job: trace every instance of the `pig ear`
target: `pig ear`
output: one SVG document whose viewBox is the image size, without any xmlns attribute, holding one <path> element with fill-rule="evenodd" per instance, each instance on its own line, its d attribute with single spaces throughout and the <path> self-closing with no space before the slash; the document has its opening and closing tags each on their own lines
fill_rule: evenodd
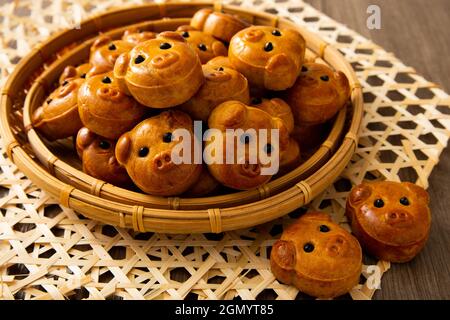
<svg viewBox="0 0 450 320">
<path fill-rule="evenodd" d="M 186 42 L 185 38 L 180 35 L 179 33 L 172 31 L 163 31 L 165 32 L 161 32 L 158 36 L 158 38 L 162 38 L 171 40 L 176 41 L 182 42 Z"/>
<path fill-rule="evenodd" d="M 92 51 L 96 50 L 102 46 L 106 45 L 107 44 L 113 40 L 108 36 L 104 35 L 101 35 L 95 40 L 91 48 L 91 52 Z"/>
<path fill-rule="evenodd" d="M 128 68 L 130 59 L 130 55 L 128 51 L 125 53 L 121 54 L 117 59 L 115 63 L 113 72 L 115 80 L 116 80 L 119 87 L 121 91 L 130 96 L 131 94 L 128 89 L 125 78 Z"/>
<path fill-rule="evenodd" d="M 275 129 L 278 129 L 279 131 L 279 139 L 280 151 L 285 150 L 288 146 L 290 138 L 288 130 L 285 125 L 283 121 L 279 118 L 273 118 Z"/>
<path fill-rule="evenodd" d="M 281 268 L 289 271 L 294 269 L 296 260 L 296 252 L 294 243 L 291 242 L 291 241 L 277 240 L 273 246 L 271 252 L 271 259 Z"/>
<path fill-rule="evenodd" d="M 228 103 L 228 106 L 222 110 L 224 112 L 219 117 L 220 121 L 225 128 L 233 129 L 234 128 L 239 128 L 242 123 L 246 121 L 247 117 L 247 110 L 246 106 L 241 103 L 236 101 L 235 103 Z"/>
<path fill-rule="evenodd" d="M 301 217 L 300 219 L 314 220 L 319 221 L 325 221 L 332 222 L 331 216 L 326 213 L 322 212 L 318 212 L 312 211 L 314 212 L 308 212 Z"/>
<path fill-rule="evenodd" d="M 94 77 L 92 76 L 103 74 L 111 71 L 108 67 L 102 66 L 93 66 L 88 72 L 87 71 L 86 78 Z"/>
<path fill-rule="evenodd" d="M 416 196 L 420 199 L 422 199 L 424 202 L 428 204 L 429 202 L 429 195 L 427 191 L 423 188 L 415 184 L 408 182 L 404 182 L 403 184 Z"/>
<path fill-rule="evenodd" d="M 198 30 L 193 27 L 189 25 L 183 25 L 179 26 L 176 30 L 177 31 L 195 31 Z"/>
<path fill-rule="evenodd" d="M 38 108 L 34 111 L 34 112 L 32 116 L 32 121 L 33 127 L 38 128 L 42 125 L 43 121 L 43 108 L 42 106 Z"/>
<path fill-rule="evenodd" d="M 350 194 L 348 200 L 352 205 L 356 205 L 362 202 L 367 199 L 371 195 L 372 191 L 372 189 L 369 185 L 365 184 L 360 184 L 352 189 Z"/>
<path fill-rule="evenodd" d="M 90 145 L 96 139 L 97 135 L 86 127 L 82 127 L 79 131 L 76 138 L 76 148 L 79 156 L 82 157 L 82 153 L 84 149 Z"/>
<path fill-rule="evenodd" d="M 169 125 L 169 127 L 176 127 L 187 128 L 192 129 L 193 123 L 191 117 L 187 114 L 181 111 L 175 110 L 169 110 L 162 113 L 161 114 L 163 121 Z"/>
<path fill-rule="evenodd" d="M 264 82 L 273 82 L 277 80 L 277 79 L 284 80 L 287 74 L 289 76 L 291 70 L 295 69 L 295 66 L 291 59 L 284 53 L 280 53 L 273 56 L 269 59 L 265 68 L 266 74 L 265 72 Z"/>
<path fill-rule="evenodd" d="M 215 56 L 226 56 L 227 54 L 227 50 L 225 46 L 222 42 L 218 41 L 214 41 L 212 45 L 212 50 Z"/>
<path fill-rule="evenodd" d="M 120 165 L 125 165 L 127 162 L 131 152 L 131 144 L 132 142 L 131 137 L 129 133 L 124 133 L 119 139 L 116 145 L 115 150 L 115 154 L 116 158 Z"/>
<path fill-rule="evenodd" d="M 342 71 L 339 71 L 335 73 L 335 74 L 337 82 L 346 101 L 350 96 L 350 87 L 349 82 L 346 76 Z"/>
<path fill-rule="evenodd" d="M 77 71 L 75 67 L 71 66 L 67 66 L 62 73 L 59 80 L 60 84 L 62 84 L 65 80 L 76 77 L 77 73 Z"/>
</svg>

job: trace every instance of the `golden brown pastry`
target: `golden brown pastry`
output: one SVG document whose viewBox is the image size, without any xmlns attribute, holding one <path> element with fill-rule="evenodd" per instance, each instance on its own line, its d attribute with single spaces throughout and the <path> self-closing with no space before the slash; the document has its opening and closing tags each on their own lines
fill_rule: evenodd
<svg viewBox="0 0 450 320">
<path fill-rule="evenodd" d="M 122 92 L 113 76 L 112 72 L 104 74 L 90 77 L 81 85 L 78 96 L 78 110 L 83 125 L 95 133 L 103 137 L 110 139 L 116 139 L 123 133 L 131 129 L 142 119 L 147 109 L 136 102 L 136 101 Z"/>
<path fill-rule="evenodd" d="M 262 110 L 268 113 L 273 116 L 282 119 L 289 133 L 292 133 L 294 126 L 294 120 L 292 112 L 290 106 L 280 98 L 266 99 L 254 98 L 251 102 L 253 106 Z"/>
<path fill-rule="evenodd" d="M 234 69 L 227 56 L 217 56 L 208 61 L 206 64 L 217 68 L 224 67 Z"/>
<path fill-rule="evenodd" d="M 332 222 L 328 214 L 317 212 L 312 212 L 304 215 L 286 229 L 279 240 L 273 245 L 270 259 L 272 272 L 278 280 L 286 284 L 291 284 L 301 291 L 311 296 L 323 298 L 333 298 L 345 294 L 358 284 L 362 267 L 362 252 L 359 243 L 353 236 L 340 226 Z"/>
<path fill-rule="evenodd" d="M 155 39 L 157 35 L 157 33 L 149 31 L 144 31 L 140 30 L 137 28 L 128 28 L 124 33 L 122 37 L 122 40 L 132 44 L 134 46 L 140 43 L 151 39 Z"/>
<path fill-rule="evenodd" d="M 232 38 L 229 48 L 229 59 L 234 68 L 244 74 L 252 85 L 259 87 L 263 87 L 270 90 L 284 90 L 292 86 L 300 73 L 305 54 L 305 41 L 300 33 L 293 29 L 280 29 L 268 26 L 253 26 L 240 31 Z"/>
<path fill-rule="evenodd" d="M 343 72 L 335 72 L 325 65 L 313 63 L 303 65 L 301 73 L 293 87 L 288 90 L 286 96 L 288 104 L 291 106 L 296 124 L 310 125 L 323 123 L 332 118 L 346 103 L 350 95 L 350 89 L 348 80 Z"/>
<path fill-rule="evenodd" d="M 194 164 L 194 147 L 191 148 L 191 159 L 190 163 L 184 163 L 176 164 L 173 158 L 173 150 L 180 143 L 173 138 L 173 134 L 176 129 L 184 129 L 189 131 L 191 139 L 191 146 L 194 145 L 193 123 L 190 117 L 186 114 L 180 111 L 175 110 L 163 111 L 160 115 L 149 118 L 141 122 L 132 130 L 122 135 L 117 143 L 115 153 L 118 160 L 126 169 L 129 175 L 133 181 L 140 189 L 149 194 L 161 196 L 171 196 L 178 195 L 186 191 L 197 181 L 202 170 L 202 164 Z"/>
<path fill-rule="evenodd" d="M 282 120 L 272 117 L 267 113 L 257 108 L 250 107 L 239 101 L 227 101 L 216 107 L 211 114 L 208 121 L 209 129 L 216 129 L 221 133 L 222 144 L 218 136 L 217 141 L 207 141 L 204 154 L 208 168 L 214 178 L 224 185 L 239 190 L 246 190 L 255 188 L 269 181 L 273 175 L 277 173 L 279 166 L 274 165 L 279 163 L 279 159 L 287 149 L 289 141 L 289 134 Z M 243 130 L 240 135 L 229 136 L 229 143 L 226 134 L 226 129 Z M 278 141 L 272 138 L 271 129 L 278 129 L 279 137 Z M 262 139 L 260 129 L 267 129 L 267 139 Z M 269 169 L 277 169 L 269 175 Z M 227 161 L 227 152 L 232 161 Z M 234 148 L 227 148 L 227 142 Z M 251 154 L 257 155 L 252 159 Z M 220 158 L 213 162 L 213 158 Z M 243 151 L 238 152 L 238 148 Z"/>
<path fill-rule="evenodd" d="M 365 182 L 353 188 L 347 200 L 346 214 L 351 223 L 352 231 L 366 250 L 373 255 L 380 259 L 393 262 L 406 262 L 414 258 L 424 246 L 428 237 L 431 223 L 431 214 L 428 206 L 429 198 L 428 194 L 423 188 L 408 182 L 376 181 L 378 182 Z"/>
<path fill-rule="evenodd" d="M 169 108 L 183 103 L 190 99 L 197 91 L 204 82 L 204 78 L 200 61 L 197 54 L 190 47 L 181 35 L 175 32 L 166 31 L 159 34 L 156 39 L 149 40 L 138 45 L 130 52 L 123 55 L 118 59 L 114 69 L 114 74 L 122 89 L 128 91 L 137 101 L 146 106 L 154 108 Z"/>
<path fill-rule="evenodd" d="M 83 171 L 93 177 L 118 186 L 130 186 L 132 183 L 124 167 L 121 166 L 117 161 L 115 157 L 115 141 L 98 136 L 87 128 L 83 126 L 77 134 L 76 145 L 77 152 L 82 161 Z"/>
<path fill-rule="evenodd" d="M 227 49 L 224 44 L 220 41 L 209 35 L 201 31 L 196 31 L 176 30 L 186 41 L 190 46 L 198 55 L 202 64 L 206 63 L 213 58 L 217 56 L 222 56 L 227 55 Z"/>
<path fill-rule="evenodd" d="M 113 70 L 115 62 L 119 56 L 123 53 L 130 51 L 134 46 L 134 45 L 128 42 L 121 40 L 112 40 L 109 36 L 101 35 L 96 40 L 91 48 L 89 63 L 93 66 L 90 72 L 94 75 L 111 71 Z"/>
<path fill-rule="evenodd" d="M 239 31 L 249 26 L 249 23 L 241 19 L 237 16 L 219 12 L 214 12 L 210 9 L 202 9 L 196 12 L 191 21 L 190 25 L 195 29 L 204 31 L 204 32 L 213 36 L 216 38 L 226 42 L 229 42 L 233 36 Z"/>
<path fill-rule="evenodd" d="M 215 192 L 221 186 L 208 171 L 207 167 L 203 167 L 203 169 L 198 179 L 188 190 L 188 191 L 183 194 L 183 196 L 188 197 L 202 197 L 207 196 Z"/>
<path fill-rule="evenodd" d="M 248 104 L 249 102 L 249 91 L 247 79 L 241 74 L 235 70 L 224 67 L 215 67 L 208 65 L 203 65 L 202 68 L 206 80 L 198 92 L 188 101 L 181 106 L 181 109 L 189 114 L 193 119 L 198 120 L 208 121 L 208 118 L 213 109 L 221 103 L 230 100 L 236 100 Z"/>
<path fill-rule="evenodd" d="M 61 84 L 65 81 L 71 79 L 76 79 L 78 78 L 85 79 L 88 73 L 92 67 L 89 63 L 85 63 L 80 65 L 76 67 L 71 66 L 67 66 L 63 71 L 59 79 L 59 83 Z"/>
<path fill-rule="evenodd" d="M 32 117 L 32 124 L 35 129 L 51 141 L 69 137 L 77 134 L 78 130 L 83 126 L 79 115 L 77 103 L 79 89 L 84 82 L 84 79 L 70 79 L 64 81 L 56 90 L 51 93 L 42 106 L 36 109 Z"/>
</svg>

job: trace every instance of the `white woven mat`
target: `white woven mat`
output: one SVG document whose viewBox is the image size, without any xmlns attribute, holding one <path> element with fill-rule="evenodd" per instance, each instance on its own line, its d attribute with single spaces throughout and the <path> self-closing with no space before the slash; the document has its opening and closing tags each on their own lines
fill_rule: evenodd
<svg viewBox="0 0 450 320">
<path fill-rule="evenodd" d="M 294 288 L 280 284 L 271 274 L 268 261 L 270 247 L 282 231 L 283 227 L 308 209 L 303 208 L 281 219 L 250 230 L 242 230 L 216 235 L 193 234 L 189 235 L 141 234 L 85 219 L 69 209 L 61 207 L 44 192 L 36 187 L 8 160 L 2 147 L 0 155 L 0 297 L 4 299 L 62 299 L 66 298 L 111 299 L 175 299 L 192 298 L 205 299 L 306 298 Z M 351 163 L 339 179 L 308 207 L 330 212 L 335 221 L 348 228 L 344 215 L 345 198 L 352 185 L 368 179 L 410 180 L 425 187 L 429 186 L 427 180 L 450 136 L 450 97 L 435 85 L 418 76 L 414 69 L 405 66 L 392 55 L 363 37 L 298 0 L 273 0 L 223 1 L 287 17 L 315 32 L 341 50 L 354 67 L 364 88 L 366 107 L 359 147 Z M 125 2 L 124 0 L 102 1 L 75 0 L 71 1 L 24 0 L 7 3 L 0 7 L 0 86 L 4 83 L 16 64 L 34 45 L 71 21 L 73 13 L 78 13 L 84 18 Z M 381 262 L 375 263 L 366 258 L 361 284 L 354 288 L 350 294 L 353 299 L 371 299 L 384 272 L 389 269 L 389 263 Z M 125 1 L 129 4 L 143 1 Z"/>
</svg>

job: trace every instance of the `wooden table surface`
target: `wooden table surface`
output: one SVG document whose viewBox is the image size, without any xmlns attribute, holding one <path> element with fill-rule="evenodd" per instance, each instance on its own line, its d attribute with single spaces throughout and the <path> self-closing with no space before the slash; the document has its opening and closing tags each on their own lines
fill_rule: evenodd
<svg viewBox="0 0 450 320">
<path fill-rule="evenodd" d="M 407 65 L 413 67 L 428 80 L 436 83 L 443 87 L 446 92 L 450 93 L 450 0 L 445 0 L 304 0 L 334 19 L 365 36 L 395 55 Z M 429 189 L 433 222 L 430 237 L 423 252 L 410 263 L 392 265 L 391 269 L 383 277 L 381 286 L 382 290 L 376 292 L 374 299 L 450 299 L 450 196 L 448 192 L 450 185 L 450 149 L 446 148 L 443 153 L 429 180 L 430 184 Z M 367 15 L 366 10 L 370 4 L 378 5 L 381 10 L 381 30 L 369 30 L 366 26 Z"/>
</svg>

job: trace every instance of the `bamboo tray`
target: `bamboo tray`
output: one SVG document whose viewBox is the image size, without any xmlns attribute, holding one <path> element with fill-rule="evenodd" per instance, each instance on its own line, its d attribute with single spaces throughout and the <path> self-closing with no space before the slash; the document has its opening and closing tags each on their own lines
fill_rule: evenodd
<svg viewBox="0 0 450 320">
<path fill-rule="evenodd" d="M 301 175 L 299 168 L 255 191 L 250 195 L 244 192 L 223 196 L 228 201 L 225 208 L 219 196 L 199 199 L 165 198 L 152 197 L 134 193 L 132 201 L 122 201 L 130 196 L 129 192 L 84 175 L 51 153 L 31 128 L 25 136 L 17 115 L 24 104 L 20 101 L 20 92 L 28 91 L 24 121 L 29 129 L 29 112 L 38 103 L 57 75 L 67 63 L 75 63 L 87 51 L 90 40 L 64 55 L 38 78 L 30 90 L 26 88 L 28 79 L 60 50 L 75 41 L 80 42 L 93 37 L 100 31 L 111 30 L 111 34 L 119 33 L 121 29 L 113 29 L 141 21 L 167 17 L 171 18 L 146 24 L 155 28 L 182 23 L 183 19 L 175 19 L 181 17 L 189 17 L 200 8 L 213 6 L 210 2 L 189 3 L 150 4 L 111 11 L 83 22 L 80 30 L 68 30 L 57 33 L 22 60 L 10 77 L 2 92 L 1 101 L 1 125 L 2 135 L 6 141 L 8 156 L 30 179 L 53 196 L 59 198 L 61 204 L 72 208 L 88 217 L 108 223 L 141 231 L 151 231 L 175 233 L 200 232 L 218 232 L 251 226 L 275 219 L 309 202 L 332 182 L 344 168 L 354 152 L 363 111 L 362 90 L 351 67 L 338 51 L 329 46 L 319 38 L 289 21 L 269 14 L 254 12 L 231 6 L 214 5 L 215 9 L 239 15 L 255 24 L 297 28 L 305 37 L 309 50 L 309 59 L 321 59 L 334 68 L 343 71 L 350 80 L 352 91 L 348 125 L 342 143 L 330 159 L 326 161 L 339 141 L 339 124 L 344 122 L 345 112 L 341 112 L 325 144 L 318 150 L 327 153 L 316 164 L 319 168 L 312 166 Z M 39 159 L 46 164 L 48 171 L 39 164 Z M 29 143 L 34 146 L 34 151 L 29 147 Z M 241 194 L 244 198 L 234 197 Z"/>
</svg>

